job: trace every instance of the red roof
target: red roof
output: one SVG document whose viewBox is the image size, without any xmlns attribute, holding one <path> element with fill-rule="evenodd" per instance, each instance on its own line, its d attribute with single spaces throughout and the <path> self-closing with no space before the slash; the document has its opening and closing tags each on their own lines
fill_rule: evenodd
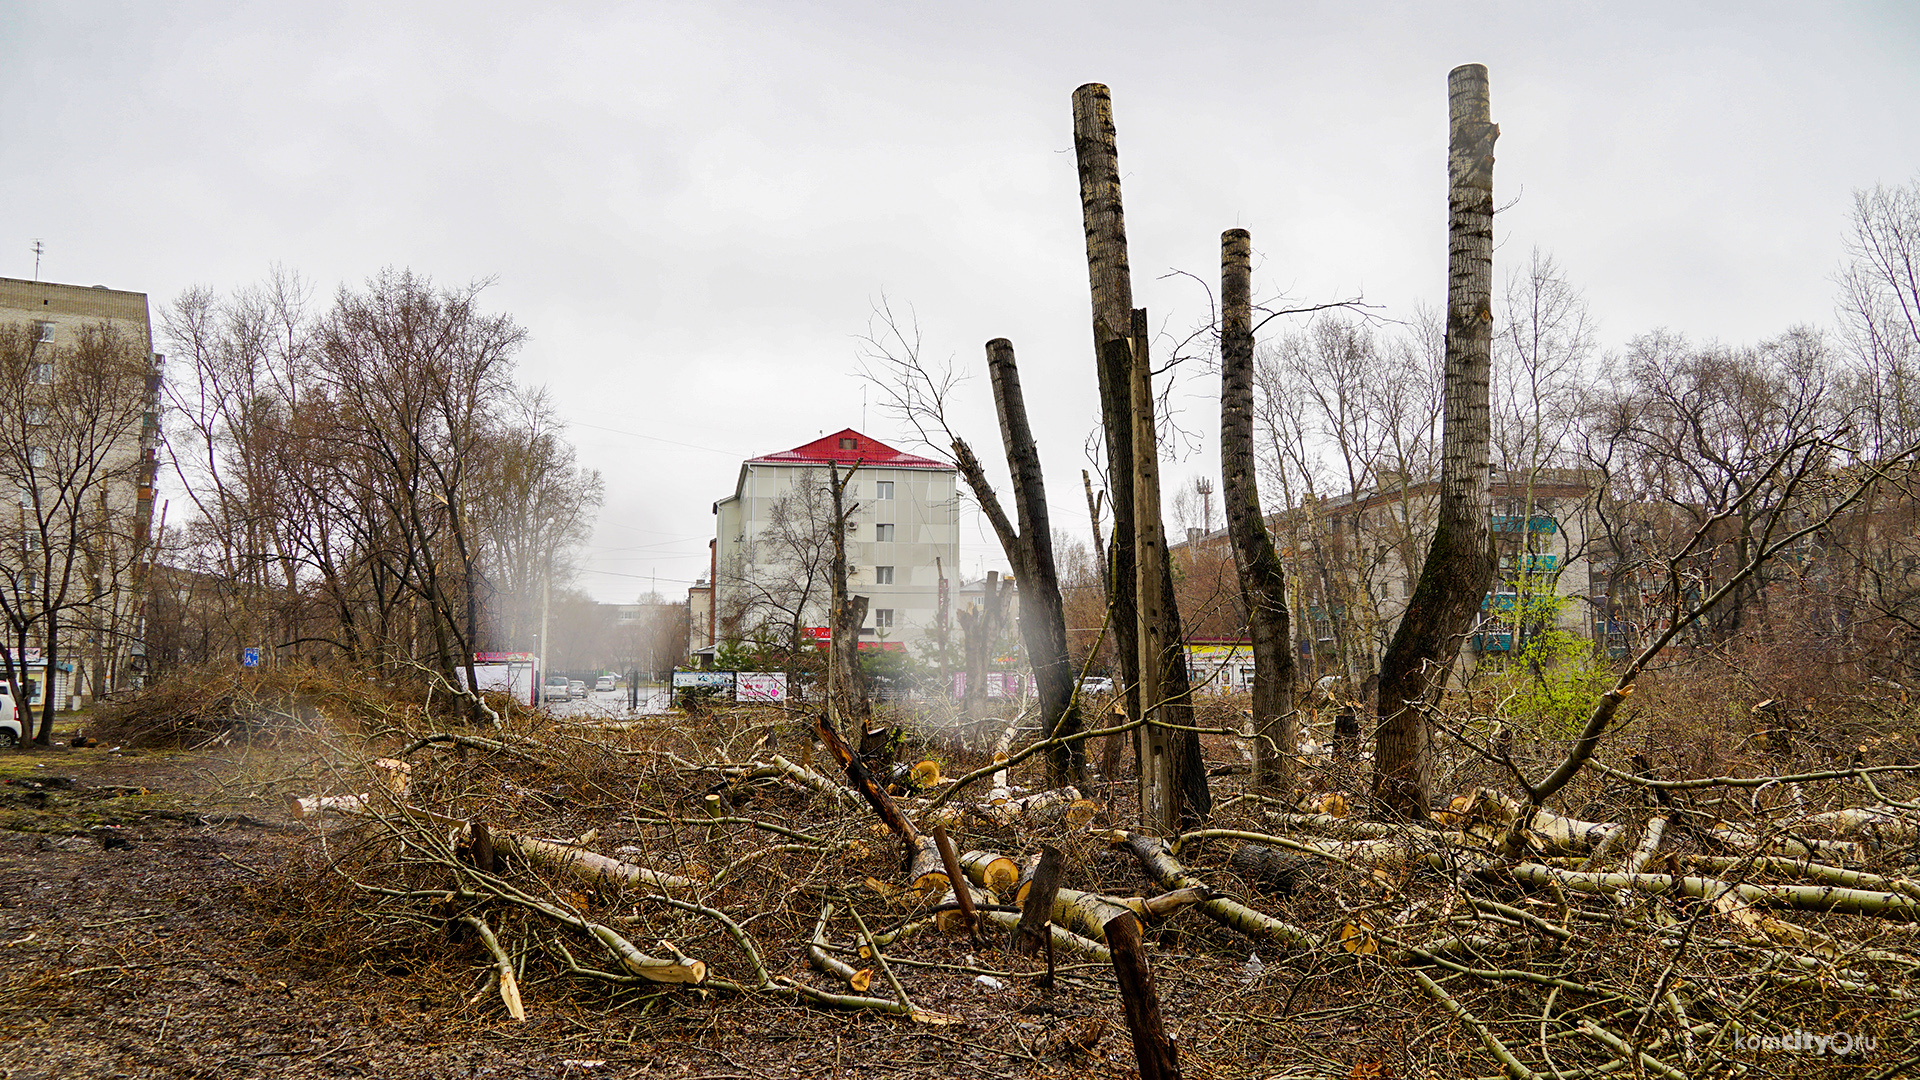
<svg viewBox="0 0 1920 1080">
<path fill-rule="evenodd" d="M 842 464 L 860 463 L 869 468 L 891 468 L 951 470 L 953 466 L 940 461 L 904 453 L 851 429 L 843 430 L 795 448 L 750 459 L 750 463 L 797 464 L 836 462 Z"/>
</svg>

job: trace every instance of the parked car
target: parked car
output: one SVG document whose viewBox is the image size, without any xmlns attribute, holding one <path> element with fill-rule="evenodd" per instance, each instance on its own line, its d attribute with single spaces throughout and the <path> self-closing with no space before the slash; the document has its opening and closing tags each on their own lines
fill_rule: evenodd
<svg viewBox="0 0 1920 1080">
<path fill-rule="evenodd" d="M 595 689 L 598 691 L 612 691 L 616 689 L 616 680 L 614 676 L 610 675 L 603 675 L 596 680 Z"/>
<path fill-rule="evenodd" d="M 551 678 L 544 685 L 542 695 L 542 701 L 550 703 L 570 700 L 572 696 L 569 683 L 565 678 Z"/>
<path fill-rule="evenodd" d="M 576 698 L 585 699 L 588 694 L 587 684 L 583 681 L 579 680 L 571 680 L 569 683 L 569 691 L 571 696 Z"/>
<path fill-rule="evenodd" d="M 18 745 L 24 737 L 25 729 L 23 721 L 11 695 L 4 686 L 0 686 L 0 749 Z"/>
<path fill-rule="evenodd" d="M 1083 696 L 1112 693 L 1114 688 L 1113 680 L 1109 677 L 1087 677 L 1080 680 L 1079 693 Z"/>
</svg>

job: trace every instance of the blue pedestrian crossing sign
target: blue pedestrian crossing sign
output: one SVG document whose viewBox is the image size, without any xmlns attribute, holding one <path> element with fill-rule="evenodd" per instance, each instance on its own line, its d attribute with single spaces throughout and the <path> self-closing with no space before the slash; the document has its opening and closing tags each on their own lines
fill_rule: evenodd
<svg viewBox="0 0 1920 1080">
<path fill-rule="evenodd" d="M 257 647 L 247 647 L 243 649 L 242 661 L 244 666 L 251 668 L 259 667 L 261 663 L 261 649 Z"/>
</svg>

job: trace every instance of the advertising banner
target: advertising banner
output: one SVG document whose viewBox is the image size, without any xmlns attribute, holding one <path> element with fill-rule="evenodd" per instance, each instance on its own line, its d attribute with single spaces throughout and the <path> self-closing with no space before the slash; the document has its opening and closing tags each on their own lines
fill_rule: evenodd
<svg viewBox="0 0 1920 1080">
<path fill-rule="evenodd" d="M 675 670 L 672 677 L 672 685 L 674 689 L 709 686 L 730 692 L 734 685 L 734 673 L 719 671 L 685 671 Z"/>
<path fill-rule="evenodd" d="M 742 702 L 777 702 L 787 700 L 787 675 L 783 672 L 738 672 L 735 681 L 736 700 Z"/>
</svg>

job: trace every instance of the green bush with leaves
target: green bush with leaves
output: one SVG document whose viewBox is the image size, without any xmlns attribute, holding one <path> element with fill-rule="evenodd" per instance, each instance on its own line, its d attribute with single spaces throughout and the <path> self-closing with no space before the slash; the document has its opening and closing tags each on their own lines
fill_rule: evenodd
<svg viewBox="0 0 1920 1080">
<path fill-rule="evenodd" d="M 1540 738 L 1559 739 L 1571 738 L 1582 728 L 1599 697 L 1611 687 L 1614 677 L 1591 641 L 1558 628 L 1545 628 L 1530 634 L 1502 673 L 1509 687 L 1504 713 L 1521 730 Z"/>
</svg>

